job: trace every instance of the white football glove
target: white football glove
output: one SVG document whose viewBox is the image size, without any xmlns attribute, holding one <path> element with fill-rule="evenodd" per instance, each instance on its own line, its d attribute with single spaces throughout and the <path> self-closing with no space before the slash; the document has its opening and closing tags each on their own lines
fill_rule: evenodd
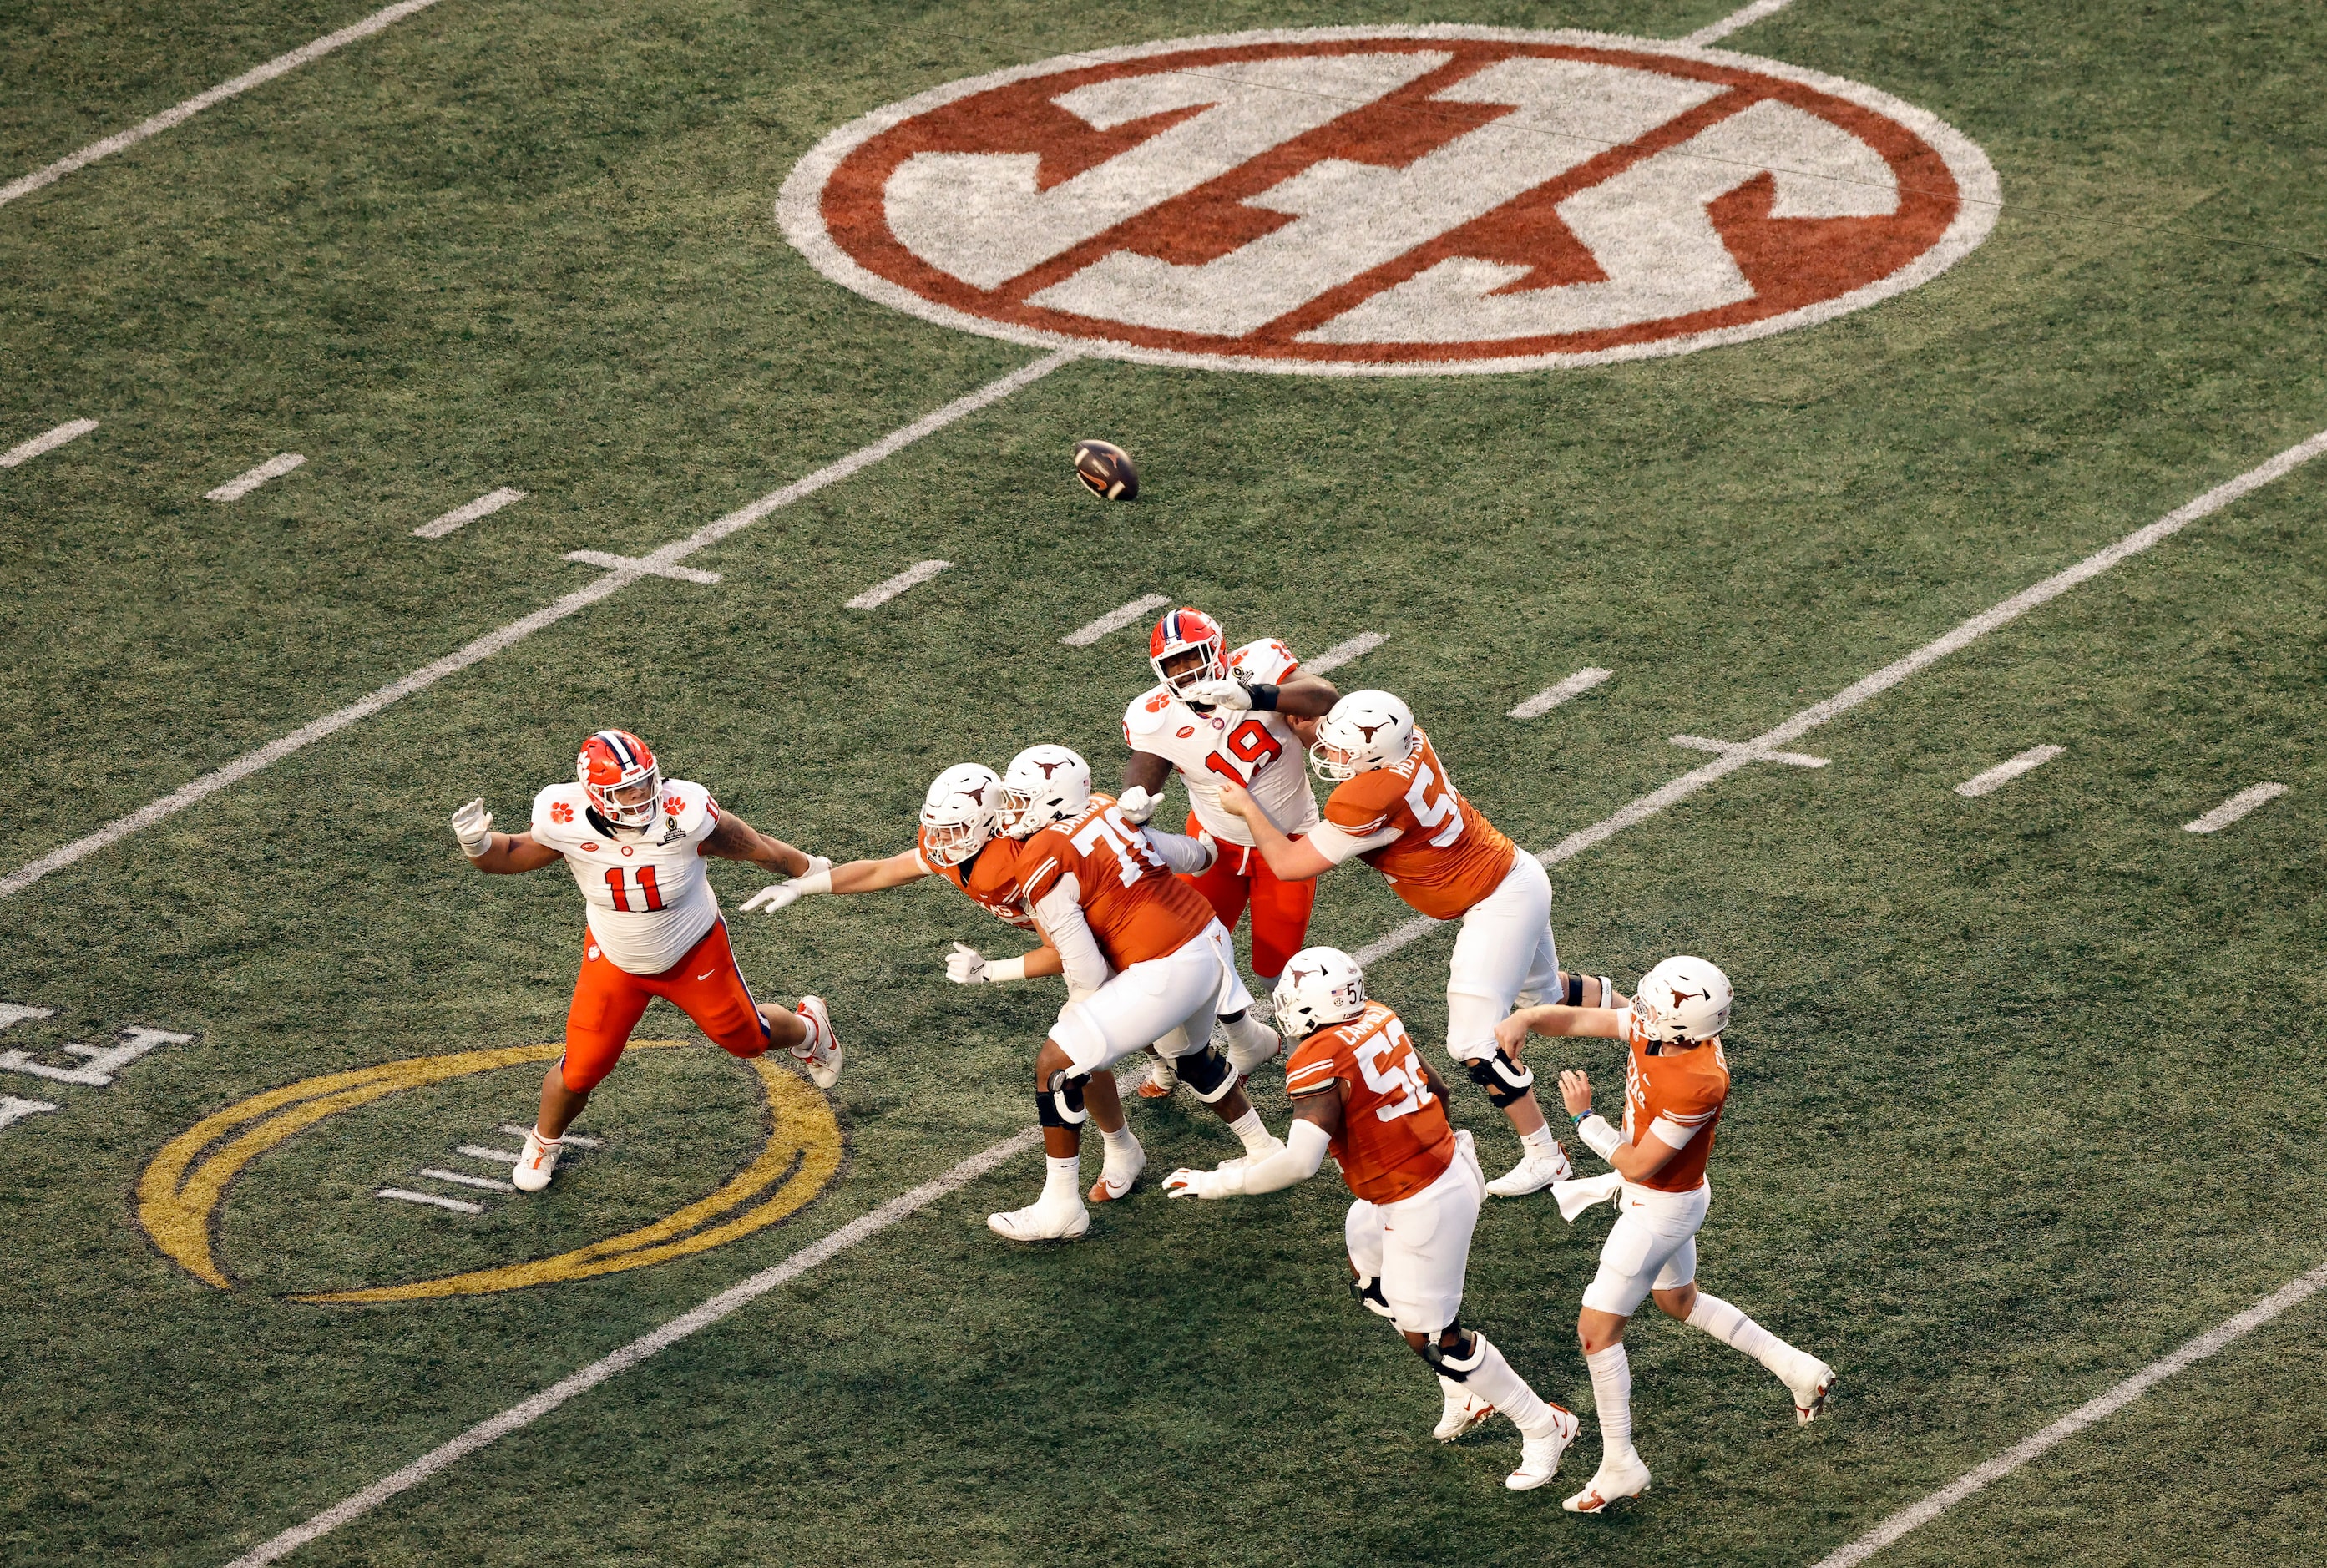
<svg viewBox="0 0 2327 1568">
<path fill-rule="evenodd" d="M 987 980 L 986 958 L 975 949 L 956 941 L 947 960 L 947 978 L 953 983 L 967 985 L 985 984 Z"/>
<path fill-rule="evenodd" d="M 1208 857 L 1203 865 L 1195 874 L 1201 875 L 1210 871 L 1219 862 L 1221 851 L 1220 844 L 1208 830 L 1200 826 L 1196 837 L 1197 843 L 1206 850 Z"/>
<path fill-rule="evenodd" d="M 771 883 L 753 895 L 742 905 L 743 910 L 772 913 L 786 908 L 801 897 L 810 893 L 827 893 L 831 891 L 829 874 L 831 863 L 827 857 L 809 856 L 807 870 L 800 875 L 781 883 Z"/>
<path fill-rule="evenodd" d="M 492 815 L 485 809 L 483 800 L 480 797 L 460 807 L 452 817 L 451 825 L 464 855 L 474 861 L 491 851 L 492 839 L 491 829 Z"/>
<path fill-rule="evenodd" d="M 1187 703 L 1230 712 L 1248 711 L 1253 706 L 1250 693 L 1241 681 L 1231 677 L 1192 682 L 1180 689 L 1179 695 Z"/>
<path fill-rule="evenodd" d="M 1188 1198 L 1216 1199 L 1243 1195 L 1245 1169 L 1238 1161 L 1215 1171 L 1201 1171 L 1184 1168 L 1174 1171 L 1164 1182 L 1167 1196 L 1174 1199 Z"/>
<path fill-rule="evenodd" d="M 1144 786 L 1134 785 L 1124 790 L 1117 801 L 1117 809 L 1126 821 L 1135 826 L 1145 825 L 1154 815 L 1161 801 L 1160 795 L 1149 792 Z"/>
</svg>

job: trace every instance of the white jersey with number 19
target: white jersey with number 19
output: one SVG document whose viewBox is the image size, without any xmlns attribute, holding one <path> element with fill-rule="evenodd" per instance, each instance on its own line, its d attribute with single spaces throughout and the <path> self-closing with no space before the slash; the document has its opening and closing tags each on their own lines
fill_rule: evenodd
<svg viewBox="0 0 2327 1568">
<path fill-rule="evenodd" d="M 1197 820 L 1216 840 L 1249 848 L 1255 842 L 1245 821 L 1221 806 L 1219 792 L 1221 781 L 1231 779 L 1246 787 L 1282 832 L 1294 836 L 1306 833 L 1319 819 L 1304 748 L 1282 715 L 1274 712 L 1198 711 L 1159 685 L 1131 702 L 1124 719 L 1125 739 L 1133 750 L 1162 757 L 1182 772 Z M 1238 648 L 1228 658 L 1230 667 L 1249 682 L 1280 684 L 1297 675 L 1299 665 L 1285 643 L 1261 639 Z"/>
<path fill-rule="evenodd" d="M 584 787 L 577 782 L 551 785 L 535 798 L 529 833 L 533 840 L 564 855 L 585 901 L 589 929 L 608 960 L 630 975 L 659 975 L 679 962 L 719 919 L 719 905 L 707 876 L 701 846 L 719 822 L 720 811 L 707 789 L 693 782 L 673 779 L 664 783 L 656 817 L 644 831 L 612 828 L 592 812 Z"/>
</svg>

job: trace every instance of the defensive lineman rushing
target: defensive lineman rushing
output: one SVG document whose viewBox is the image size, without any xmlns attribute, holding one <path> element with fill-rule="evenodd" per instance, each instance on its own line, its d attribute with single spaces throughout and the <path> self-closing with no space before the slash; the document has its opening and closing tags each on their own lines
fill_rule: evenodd
<svg viewBox="0 0 2327 1568">
<path fill-rule="evenodd" d="M 1275 875 L 1303 882 L 1354 856 L 1388 876 L 1400 898 L 1425 916 L 1462 922 L 1449 966 L 1447 1050 L 1509 1121 L 1524 1144 L 1519 1162 L 1486 1189 L 1502 1198 L 1532 1193 L 1572 1174 L 1567 1158 L 1536 1103 L 1531 1071 L 1497 1043 L 1496 1027 L 1516 1003 L 1531 1003 L 1552 993 L 1572 1003 L 1612 1001 L 1609 981 L 1563 974 L 1549 921 L 1550 883 L 1539 861 L 1520 852 L 1456 790 L 1442 761 L 1402 701 L 1386 691 L 1364 690 L 1341 697 L 1319 724 L 1310 760 L 1318 775 L 1334 783 L 1321 821 L 1304 841 L 1290 839 L 1248 791 L 1223 779 L 1220 800 L 1244 817 Z"/>
<path fill-rule="evenodd" d="M 1371 1310 L 1390 1319 L 1410 1346 L 1439 1376 L 1445 1404 L 1435 1436 L 1447 1442 L 1499 1411 L 1511 1418 L 1525 1436 L 1520 1464 L 1505 1483 L 1514 1490 L 1532 1489 L 1550 1479 L 1579 1426 L 1573 1414 L 1537 1396 L 1483 1334 L 1459 1322 L 1470 1244 L 1485 1189 L 1468 1132 L 1454 1133 L 1444 1111 L 1444 1086 L 1419 1058 L 1395 1012 L 1367 998 L 1360 966 L 1338 949 L 1313 947 L 1292 957 L 1273 995 L 1278 1023 L 1294 1045 L 1285 1079 L 1296 1115 L 1281 1152 L 1210 1171 L 1178 1171 L 1166 1182 L 1172 1196 L 1214 1199 L 1276 1190 L 1314 1176 L 1330 1149 L 1355 1199 L 1344 1221 L 1354 1295 Z"/>
<path fill-rule="evenodd" d="M 805 995 L 793 1013 L 754 1002 L 735 962 L 703 857 L 741 860 L 794 875 L 826 864 L 721 811 L 706 789 L 683 779 L 664 780 L 647 744 L 627 731 L 603 730 L 589 737 L 577 758 L 575 782 L 546 787 L 535 798 L 529 828 L 519 834 L 496 833 L 481 798 L 453 815 L 453 829 L 471 863 L 487 873 L 522 873 L 565 862 L 584 898 L 588 929 L 566 1026 L 565 1052 L 543 1079 L 538 1116 L 511 1177 L 519 1190 L 536 1192 L 548 1184 L 565 1130 L 613 1067 L 650 1001 L 659 995 L 680 1007 L 714 1042 L 738 1057 L 758 1057 L 772 1045 L 788 1047 L 820 1087 L 836 1083 L 844 1059 L 823 1000 Z"/>
<path fill-rule="evenodd" d="M 1644 976 L 1628 1009 L 1538 1006 L 1514 1013 L 1496 1030 L 1502 1045 L 1515 1056 L 1527 1034 L 1626 1040 L 1630 1050 L 1621 1133 L 1593 1112 L 1590 1078 L 1574 1069 L 1561 1074 L 1562 1097 L 1582 1138 L 1613 1168 L 1609 1177 L 1563 1184 L 1557 1194 L 1568 1217 L 1619 1190 L 1621 1214 L 1603 1245 L 1598 1273 L 1584 1294 L 1577 1331 L 1592 1377 L 1604 1445 L 1601 1464 L 1589 1483 L 1564 1504 L 1572 1512 L 1594 1513 L 1648 1490 L 1651 1476 L 1631 1441 L 1631 1374 L 1622 1336 L 1630 1318 L 1650 1294 L 1663 1311 L 1752 1356 L 1786 1384 L 1793 1396 L 1797 1423 L 1808 1423 L 1825 1412 L 1836 1378 L 1829 1366 L 1771 1335 L 1736 1308 L 1696 1288 L 1696 1236 L 1710 1206 L 1706 1166 L 1730 1084 L 1721 1040 L 1734 1001 L 1730 983 L 1717 967 L 1698 957 L 1667 958 Z"/>
</svg>

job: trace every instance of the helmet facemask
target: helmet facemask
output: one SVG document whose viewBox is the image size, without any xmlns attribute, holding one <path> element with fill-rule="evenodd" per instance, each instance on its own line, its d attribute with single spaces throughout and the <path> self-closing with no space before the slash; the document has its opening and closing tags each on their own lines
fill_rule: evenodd
<svg viewBox="0 0 2327 1568">
<path fill-rule="evenodd" d="M 1199 683 L 1229 679 L 1225 635 L 1219 624 L 1200 611 L 1185 608 L 1170 611 L 1158 622 L 1151 635 L 1150 663 L 1163 686 L 1177 697 L 1188 687 Z"/>
</svg>

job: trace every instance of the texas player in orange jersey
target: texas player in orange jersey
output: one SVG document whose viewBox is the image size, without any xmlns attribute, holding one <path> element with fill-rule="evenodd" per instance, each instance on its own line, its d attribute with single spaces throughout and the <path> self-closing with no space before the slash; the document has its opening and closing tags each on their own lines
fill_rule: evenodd
<svg viewBox="0 0 2327 1568">
<path fill-rule="evenodd" d="M 1403 702 L 1386 691 L 1364 690 L 1342 697 L 1318 724 L 1311 766 L 1334 786 L 1319 824 L 1303 839 L 1289 838 L 1248 792 L 1223 781 L 1221 801 L 1245 817 L 1273 873 L 1283 881 L 1308 881 L 1346 859 L 1359 857 L 1387 876 L 1400 897 L 1425 917 L 1462 922 L 1449 965 L 1447 1050 L 1520 1134 L 1520 1162 L 1486 1189 L 1499 1198 L 1534 1193 L 1572 1174 L 1566 1156 L 1535 1101 L 1532 1073 L 1497 1046 L 1495 1026 L 1515 1004 L 1555 994 L 1570 1003 L 1612 1001 L 1610 983 L 1562 973 L 1549 920 L 1550 886 L 1540 862 L 1517 850 L 1454 787 L 1443 762 Z"/>
<path fill-rule="evenodd" d="M 1037 1056 L 1036 1103 L 1048 1164 L 1042 1196 L 1028 1208 L 989 1216 L 989 1227 L 1005 1238 L 1022 1241 L 1070 1240 L 1086 1233 L 1089 1219 L 1079 1188 L 1080 1123 L 1089 1117 L 1106 1141 L 1102 1173 L 1089 1194 L 1095 1202 L 1123 1198 L 1145 1165 L 1145 1153 L 1125 1124 L 1111 1064 L 1153 1042 L 1174 1060 L 1179 1076 L 1238 1136 L 1250 1158 L 1266 1157 L 1279 1146 L 1238 1085 L 1239 1069 L 1210 1044 L 1215 1022 L 1226 1027 L 1234 1050 L 1263 1061 L 1282 1047 L 1275 1033 L 1249 1019 L 1250 999 L 1235 967 L 1229 937 L 1203 899 L 1176 876 L 1167 849 L 1210 854 L 1193 840 L 1150 834 L 1124 820 L 1112 799 L 1091 792 L 1088 763 L 1064 746 L 1038 745 L 1020 753 L 1005 774 L 1006 832 L 1021 840 L 1017 872 L 1022 897 L 1058 955 L 1070 994 Z"/>
<path fill-rule="evenodd" d="M 1178 1171 L 1166 1182 L 1172 1196 L 1212 1199 L 1276 1190 L 1313 1176 L 1330 1150 L 1355 1199 L 1344 1221 L 1354 1295 L 1371 1310 L 1390 1319 L 1409 1345 L 1439 1376 L 1445 1404 L 1435 1437 L 1447 1442 L 1499 1411 L 1511 1418 L 1525 1436 L 1521 1462 L 1505 1484 L 1514 1490 L 1532 1489 L 1551 1479 L 1580 1425 L 1573 1414 L 1537 1396 L 1483 1334 L 1459 1325 L 1470 1243 L 1485 1190 L 1468 1132 L 1455 1133 L 1444 1112 L 1444 1086 L 1416 1052 L 1400 1020 L 1386 1005 L 1367 1000 L 1362 973 L 1353 958 L 1332 947 L 1311 947 L 1291 957 L 1273 996 L 1279 1025 L 1294 1044 L 1285 1078 L 1296 1115 L 1281 1153 L 1214 1171 Z"/>
<path fill-rule="evenodd" d="M 774 1044 L 788 1048 L 821 1087 L 835 1084 L 843 1058 L 824 1002 L 806 995 L 795 1013 L 755 1003 L 737 967 L 703 857 L 749 861 L 773 872 L 810 873 L 827 864 L 724 812 L 702 786 L 663 777 L 650 748 L 629 731 L 605 730 L 590 736 L 578 755 L 576 782 L 547 786 L 536 797 L 529 829 L 520 834 L 494 833 L 481 798 L 466 804 L 452 819 L 456 839 L 474 866 L 488 873 L 522 873 L 565 862 L 579 883 L 588 918 L 583 963 L 568 1013 L 565 1052 L 543 1079 L 537 1125 L 528 1135 L 511 1180 L 520 1190 L 537 1191 L 548 1184 L 566 1129 L 612 1068 L 651 998 L 659 996 L 680 1007 L 714 1042 L 740 1058 L 758 1057 Z"/>
<path fill-rule="evenodd" d="M 1582 1139 L 1613 1167 L 1608 1177 L 1562 1184 L 1557 1195 L 1567 1217 L 1614 1193 L 1622 1211 L 1603 1247 L 1598 1273 L 1584 1294 L 1577 1332 L 1591 1373 L 1603 1439 L 1603 1459 L 1589 1484 L 1564 1504 L 1570 1512 L 1594 1513 L 1649 1489 L 1650 1475 L 1631 1442 L 1631 1375 L 1622 1337 L 1630 1318 L 1650 1295 L 1663 1311 L 1752 1356 L 1789 1386 L 1800 1424 L 1825 1413 L 1836 1379 L 1831 1367 L 1771 1335 L 1736 1308 L 1696 1289 L 1695 1238 L 1710 1206 L 1706 1170 L 1731 1082 L 1720 1037 L 1730 1015 L 1734 992 L 1721 969 L 1700 958 L 1677 956 L 1650 969 L 1627 1009 L 1541 1006 L 1516 1012 L 1497 1028 L 1501 1043 L 1515 1055 L 1527 1035 L 1614 1038 L 1629 1043 L 1622 1132 L 1593 1112 L 1590 1078 L 1575 1069 L 1561 1073 L 1562 1097 Z"/>
</svg>

